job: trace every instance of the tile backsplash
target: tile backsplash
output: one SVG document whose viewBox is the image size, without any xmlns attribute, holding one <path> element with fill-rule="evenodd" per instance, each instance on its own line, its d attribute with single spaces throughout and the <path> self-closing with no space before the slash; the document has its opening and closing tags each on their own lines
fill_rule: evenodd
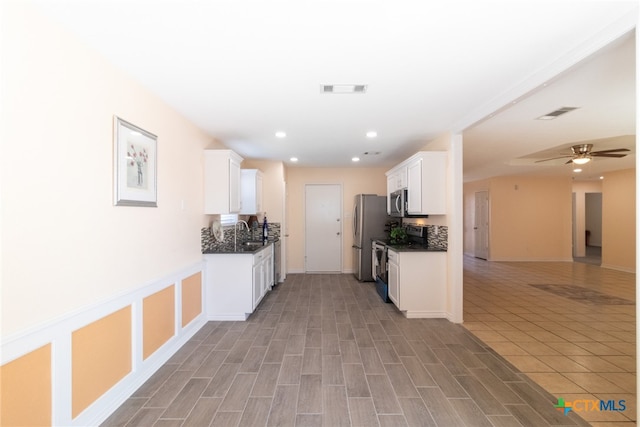
<svg viewBox="0 0 640 427">
<path fill-rule="evenodd" d="M 210 227 L 205 227 L 201 229 L 201 249 L 202 253 L 218 250 L 222 248 L 233 246 L 234 226 L 223 226 L 224 240 L 221 242 L 216 241 L 212 236 Z M 262 226 L 257 227 L 259 228 L 248 231 L 244 228 L 239 228 L 237 232 L 237 241 L 239 242 L 249 240 L 261 240 Z M 268 233 L 269 239 L 277 239 L 280 235 L 280 223 L 268 223 Z"/>
<path fill-rule="evenodd" d="M 445 250 L 449 249 L 448 248 L 448 226 L 426 225 L 427 231 L 427 236 L 428 246 L 434 248 Z"/>
</svg>

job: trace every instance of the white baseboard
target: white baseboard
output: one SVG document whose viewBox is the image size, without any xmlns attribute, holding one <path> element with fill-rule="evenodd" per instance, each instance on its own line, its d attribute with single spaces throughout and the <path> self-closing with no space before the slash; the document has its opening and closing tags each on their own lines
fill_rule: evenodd
<svg viewBox="0 0 640 427">
<path fill-rule="evenodd" d="M 232 313 L 230 314 L 220 314 L 210 315 L 206 318 L 210 321 L 245 321 L 248 319 L 249 315 L 245 313 Z"/>
<path fill-rule="evenodd" d="M 408 319 L 431 318 L 448 318 L 447 314 L 444 312 L 419 311 L 404 311 L 403 314 Z"/>
</svg>

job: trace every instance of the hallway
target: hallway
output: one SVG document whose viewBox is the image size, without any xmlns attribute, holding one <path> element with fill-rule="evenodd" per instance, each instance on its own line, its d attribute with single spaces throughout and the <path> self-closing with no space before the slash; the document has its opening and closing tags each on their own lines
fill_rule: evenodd
<svg viewBox="0 0 640 427">
<path fill-rule="evenodd" d="M 636 418 L 635 399 L 635 340 L 634 295 L 634 275 L 576 263 L 493 263 L 467 258 L 465 262 L 465 324 L 460 326 L 441 319 L 405 319 L 392 304 L 383 304 L 371 283 L 359 283 L 350 275 L 293 275 L 267 295 L 256 313 L 246 322 L 209 322 L 102 425 L 107 426 L 348 426 L 502 426 L 587 425 L 574 410 L 565 415 L 553 406 L 561 396 L 567 401 L 582 399 L 625 399 L 628 403 L 625 412 L 580 412 L 593 425 L 605 427 L 604 421 L 629 421 Z M 561 290 L 530 285 L 579 285 L 603 294 L 575 292 L 575 297 L 588 298 L 580 302 L 556 295 Z M 529 377 L 552 393 L 541 389 Z"/>
</svg>

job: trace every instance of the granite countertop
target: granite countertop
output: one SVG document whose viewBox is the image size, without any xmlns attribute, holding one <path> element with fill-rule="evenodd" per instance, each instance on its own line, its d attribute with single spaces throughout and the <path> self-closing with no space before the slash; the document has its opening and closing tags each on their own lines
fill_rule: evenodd
<svg viewBox="0 0 640 427">
<path fill-rule="evenodd" d="M 256 253 L 279 240 L 278 238 L 273 238 L 266 241 L 245 241 L 239 242 L 235 245 L 232 243 L 221 246 L 210 248 L 202 252 L 204 254 L 251 254 Z M 248 242 L 252 242 L 249 245 Z"/>
<path fill-rule="evenodd" d="M 421 245 L 420 244 L 412 243 L 398 244 L 392 243 L 391 244 L 389 240 L 379 239 L 374 240 L 380 243 L 395 251 L 400 252 L 447 252 L 447 250 L 441 247 Z"/>
</svg>

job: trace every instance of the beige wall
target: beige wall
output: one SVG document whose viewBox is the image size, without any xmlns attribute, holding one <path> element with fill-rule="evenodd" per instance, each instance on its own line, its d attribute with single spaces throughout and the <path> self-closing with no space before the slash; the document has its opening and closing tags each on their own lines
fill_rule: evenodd
<svg viewBox="0 0 640 427">
<path fill-rule="evenodd" d="M 569 177 L 500 177 L 464 184 L 464 249 L 466 254 L 474 255 L 473 221 L 474 207 L 474 195 L 476 191 L 488 190 L 490 197 L 490 260 L 570 260 L 572 256 L 572 226 L 576 227 L 576 246 L 583 249 L 578 255 L 584 255 L 584 198 L 586 193 L 603 192 L 603 217 L 602 221 L 603 239 L 603 250 L 602 265 L 606 267 L 635 272 L 635 169 L 606 173 L 604 181 L 572 183 Z M 572 192 L 576 198 L 576 225 L 572 222 Z"/>
<path fill-rule="evenodd" d="M 469 183 L 464 185 L 465 215 L 465 252 L 473 253 L 473 220 L 470 214 L 473 210 L 473 199 L 475 191 L 488 189 L 490 200 L 490 225 L 489 238 L 490 250 L 489 259 L 496 261 L 571 261 L 572 190 L 570 177 L 536 177 L 508 176 L 492 178 L 486 182 Z"/>
<path fill-rule="evenodd" d="M 2 144 L 0 152 L 2 193 L 1 231 L 2 331 L 3 337 L 135 288 L 201 260 L 199 227 L 204 226 L 202 175 L 203 149 L 215 142 L 139 84 L 67 33 L 20 2 L 3 5 L 2 24 Z M 112 122 L 114 114 L 158 136 L 158 208 L 114 207 L 112 202 L 113 174 Z"/>
<path fill-rule="evenodd" d="M 636 198 L 635 169 L 605 173 L 602 185 L 603 192 L 602 215 L 603 228 L 602 257 L 602 266 L 627 271 L 635 272 L 636 266 L 636 243 L 635 239 L 636 233 L 636 213 L 635 206 Z"/>
<path fill-rule="evenodd" d="M 284 164 L 279 161 L 260 160 L 252 159 L 245 159 L 242 164 L 242 169 L 258 169 L 263 172 L 263 205 L 269 222 L 275 222 L 282 223 L 284 220 L 284 199 L 285 195 L 284 184 Z"/>
<path fill-rule="evenodd" d="M 305 184 L 341 184 L 343 193 L 343 256 L 343 271 L 349 272 L 353 271 L 352 240 L 352 230 L 351 219 L 354 195 L 362 193 L 386 195 L 386 178 L 385 173 L 388 168 L 302 168 L 290 167 L 286 169 L 287 179 L 287 223 L 289 236 L 287 242 L 287 260 L 288 272 L 303 272 L 305 267 L 304 262 L 305 250 L 304 221 L 304 198 Z"/>
</svg>

